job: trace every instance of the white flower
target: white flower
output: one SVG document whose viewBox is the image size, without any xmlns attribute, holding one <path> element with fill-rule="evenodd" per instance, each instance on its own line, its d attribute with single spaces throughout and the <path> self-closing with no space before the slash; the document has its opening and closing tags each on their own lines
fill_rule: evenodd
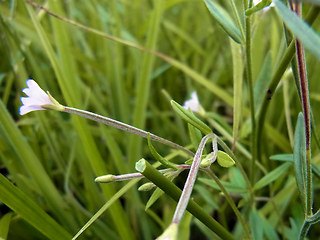
<svg viewBox="0 0 320 240">
<path fill-rule="evenodd" d="M 189 108 L 192 112 L 196 112 L 199 113 L 201 108 L 198 97 L 196 91 L 195 91 L 191 93 L 191 99 L 185 101 L 183 107 L 188 110 Z"/>
<path fill-rule="evenodd" d="M 40 110 L 44 110 L 49 109 L 42 106 L 46 105 L 46 107 L 49 105 L 55 106 L 56 105 L 53 101 L 53 98 L 48 95 L 48 94 L 44 92 L 34 80 L 30 79 L 29 78 L 26 82 L 28 88 L 24 88 L 22 91 L 29 97 L 21 97 L 20 99 L 23 105 L 19 108 L 19 115 L 23 115 L 32 111 Z"/>
</svg>

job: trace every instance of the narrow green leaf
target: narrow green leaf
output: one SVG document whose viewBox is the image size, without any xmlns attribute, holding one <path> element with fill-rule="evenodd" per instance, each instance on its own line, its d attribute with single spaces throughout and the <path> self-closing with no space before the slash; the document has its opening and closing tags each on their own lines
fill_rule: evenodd
<svg viewBox="0 0 320 240">
<path fill-rule="evenodd" d="M 285 228 L 285 235 L 287 239 L 297 239 L 300 234 L 300 228 L 299 224 L 300 225 L 294 218 L 291 218 L 289 219 L 291 228 L 288 228 L 290 227 Z"/>
<path fill-rule="evenodd" d="M 198 184 L 193 188 L 196 190 L 196 191 L 201 197 L 211 208 L 216 210 L 219 209 L 219 205 L 214 201 L 216 200 L 212 197 L 212 193 L 209 188 L 206 187 L 202 185 Z"/>
<path fill-rule="evenodd" d="M 204 56 L 206 55 L 206 52 L 205 52 L 200 44 L 194 40 L 194 38 L 182 29 L 180 25 L 176 25 L 172 22 L 168 21 L 163 21 L 163 26 L 172 32 L 178 37 L 188 43 L 188 46 L 196 52 Z"/>
<path fill-rule="evenodd" d="M 245 12 L 246 15 L 249 16 L 254 13 L 261 10 L 266 7 L 269 6 L 272 2 L 272 0 L 261 0 L 260 2 L 251 8 L 247 9 Z"/>
<path fill-rule="evenodd" d="M 32 150 L 32 149 L 19 130 L 14 121 L 9 114 L 7 110 L 0 100 L 0 128 L 3 128 L 5 134 L 12 147 L 23 163 L 24 168 L 28 171 L 37 188 L 42 194 L 48 202 L 50 209 L 53 210 L 55 216 L 59 218 L 63 222 L 69 227 L 73 226 L 71 222 L 73 217 L 71 215 L 67 215 L 64 210 L 65 204 L 57 189 L 50 178 L 47 174 L 43 166 L 38 158 Z"/>
<path fill-rule="evenodd" d="M 233 89 L 234 97 L 233 118 L 233 138 L 234 138 L 233 142 L 235 143 L 238 137 L 239 128 L 241 120 L 242 108 L 242 97 L 243 87 L 242 89 L 243 83 L 243 72 L 244 68 L 243 61 L 241 46 L 237 44 L 232 41 L 230 41 L 232 55 L 233 69 L 233 85 L 234 83 Z"/>
<path fill-rule="evenodd" d="M 299 113 L 298 119 L 295 132 L 294 143 L 294 155 L 293 153 L 294 164 L 295 176 L 298 189 L 302 200 L 304 205 L 304 209 L 306 209 L 306 200 L 307 202 L 306 195 L 306 147 L 304 125 L 304 118 L 302 114 L 303 113 Z"/>
<path fill-rule="evenodd" d="M 154 191 L 146 204 L 145 211 L 146 211 L 161 197 L 164 193 L 160 188 L 156 188 L 156 190 Z"/>
<path fill-rule="evenodd" d="M 149 149 L 153 156 L 154 157 L 155 157 L 157 161 L 158 161 L 164 166 L 168 168 L 172 168 L 176 170 L 177 169 L 176 165 L 168 161 L 159 154 L 153 146 L 150 138 L 150 134 L 148 134 L 148 138 L 147 138 Z"/>
<path fill-rule="evenodd" d="M 268 87 L 271 80 L 272 67 L 272 63 L 271 52 L 269 51 L 265 58 L 264 62 L 257 81 L 254 87 L 254 97 L 255 107 L 255 111 L 258 112 L 260 108 L 264 98 L 265 94 L 268 90 Z"/>
<path fill-rule="evenodd" d="M 247 188 L 247 185 L 243 175 L 242 175 L 240 170 L 237 168 L 230 168 L 228 172 L 230 173 L 228 174 L 230 179 L 230 182 L 239 187 L 246 188 Z"/>
<path fill-rule="evenodd" d="M 133 111 L 133 125 L 137 127 L 142 129 L 145 127 L 147 112 L 147 107 L 150 93 L 151 83 L 151 79 L 152 71 L 154 67 L 155 60 L 155 56 L 145 52 L 142 55 L 140 60 L 142 65 L 139 65 L 139 69 L 137 77 L 137 81 L 135 84 L 136 97 L 135 102 L 135 107 Z M 154 7 L 146 24 L 148 28 L 146 35 L 146 39 L 145 46 L 146 48 L 155 50 L 156 48 L 160 30 L 162 17 L 164 12 L 164 1 L 152 1 Z M 142 139 L 134 135 L 131 135 L 129 138 L 128 150 L 129 166 L 133 167 L 137 159 L 141 156 L 142 148 Z M 148 232 L 148 238 L 151 237 L 150 230 L 146 224 L 142 223 L 144 231 Z"/>
<path fill-rule="evenodd" d="M 289 162 L 293 162 L 293 154 L 278 154 L 270 156 L 270 160 L 285 161 Z"/>
<path fill-rule="evenodd" d="M 35 203 L 24 193 L 16 187 L 8 180 L 2 175 L 0 173 L 0 201 L 5 204 L 18 214 L 24 219 L 50 239 L 71 239 L 71 235 L 51 217 L 46 213 Z"/>
<path fill-rule="evenodd" d="M 300 18 L 297 14 L 293 12 L 283 3 L 279 0 L 274 0 L 275 5 L 278 11 L 278 12 L 285 23 L 290 29 L 295 36 L 296 36 L 306 49 L 307 49 L 315 56 L 319 59 L 320 59 L 320 35 L 310 26 Z"/>
<path fill-rule="evenodd" d="M 255 190 L 260 189 L 266 186 L 277 179 L 286 172 L 291 165 L 291 163 L 284 163 L 272 171 L 270 172 L 259 180 L 254 186 L 254 188 Z"/>
<path fill-rule="evenodd" d="M 0 239 L 7 239 L 8 234 L 11 220 L 13 214 L 14 213 L 10 212 L 6 214 L 0 219 Z"/>
<path fill-rule="evenodd" d="M 316 176 L 320 179 L 320 170 L 316 165 L 312 163 L 312 171 L 315 175 Z"/>
<path fill-rule="evenodd" d="M 250 212 L 250 216 L 249 216 L 251 228 L 252 228 L 252 234 L 253 240 L 263 240 L 263 225 L 260 217 L 259 214 L 255 208 L 253 208 Z"/>
<path fill-rule="evenodd" d="M 132 180 L 115 193 L 100 209 L 96 212 L 82 228 L 73 236 L 72 240 L 74 240 L 76 239 L 89 227 L 107 210 L 111 208 L 119 199 L 121 197 L 126 193 L 127 193 L 129 189 L 135 186 L 140 180 L 141 179 L 132 179 Z M 133 238 L 128 238 L 131 239 Z"/>
<path fill-rule="evenodd" d="M 220 181 L 224 187 L 225 187 L 227 191 L 233 193 L 244 194 L 248 193 L 248 190 L 245 188 L 237 186 L 236 184 L 224 181 Z M 200 178 L 198 180 L 203 183 L 215 189 L 220 191 L 220 187 L 216 184 L 216 182 L 210 179 Z"/>
<path fill-rule="evenodd" d="M 204 0 L 205 3 L 207 7 L 211 14 L 215 19 L 232 39 L 238 43 L 242 42 L 240 30 L 237 28 L 232 19 L 229 15 L 228 12 L 223 9 L 217 2 L 210 0 Z"/>
<path fill-rule="evenodd" d="M 272 225 L 263 215 L 259 215 L 259 216 L 261 219 L 263 227 L 263 230 L 266 237 L 266 239 L 271 240 L 280 240 L 280 239 L 277 233 L 275 228 Z"/>
<path fill-rule="evenodd" d="M 40 21 L 37 17 L 32 7 L 27 2 L 25 5 L 31 18 L 33 24 L 41 41 L 43 49 L 50 61 L 65 99 L 69 105 L 74 106 L 80 105 L 81 103 L 79 96 L 80 92 L 74 91 L 77 83 L 72 72 L 68 72 L 68 74 L 63 71 L 63 67 L 59 61 L 46 33 L 40 23 Z M 99 150 L 89 129 L 84 120 L 77 117 L 72 117 L 73 124 L 78 133 L 82 143 L 84 152 L 87 156 L 86 160 L 90 163 L 96 175 L 102 175 L 107 172 L 105 163 L 101 156 Z M 129 222 L 127 218 L 119 218 L 118 216 L 124 214 L 124 210 L 118 201 L 110 208 L 110 212 L 118 232 L 125 239 L 130 238 L 133 234 L 129 226 Z M 67 55 L 71 55 L 68 51 L 68 44 L 66 47 L 66 41 L 60 40 L 65 38 L 68 32 L 66 28 L 59 19 L 53 19 L 52 21 L 57 38 L 60 39 L 57 43 L 57 50 L 60 56 L 64 56 L 64 61 L 68 62 L 67 66 L 72 65 L 73 59 L 69 59 Z M 104 185 L 101 187 L 107 200 L 115 194 L 114 185 Z M 61 13 L 63 8 L 60 2 L 54 3 L 50 1 L 50 6 L 52 10 L 58 13 Z M 67 76 L 73 76 L 70 78 Z"/>
<path fill-rule="evenodd" d="M 166 56 L 165 58 L 162 58 L 173 66 L 185 73 L 188 76 L 214 94 L 223 101 L 227 103 L 228 105 L 233 106 L 233 99 L 227 91 L 223 88 L 211 80 L 207 78 L 200 74 L 192 68 L 172 58 L 170 58 Z"/>
<path fill-rule="evenodd" d="M 195 116 L 192 112 L 187 110 L 180 105 L 176 102 L 172 100 L 171 99 L 171 104 L 173 109 L 181 118 L 195 127 L 201 131 L 205 134 L 209 134 L 213 131 L 207 125 Z"/>
<path fill-rule="evenodd" d="M 275 154 L 277 155 L 272 155 L 270 158 L 270 160 L 283 161 L 290 162 L 294 162 L 294 159 L 293 154 Z M 312 170 L 316 177 L 320 178 L 320 170 L 317 166 L 316 164 L 312 163 Z"/>
</svg>

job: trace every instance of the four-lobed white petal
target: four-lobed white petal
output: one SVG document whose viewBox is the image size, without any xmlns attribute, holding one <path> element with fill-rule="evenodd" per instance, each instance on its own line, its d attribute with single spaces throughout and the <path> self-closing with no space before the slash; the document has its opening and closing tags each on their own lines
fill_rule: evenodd
<svg viewBox="0 0 320 240">
<path fill-rule="evenodd" d="M 191 99 L 185 101 L 183 107 L 188 110 L 189 109 L 193 112 L 199 113 L 201 108 L 198 97 L 196 91 L 195 91 L 191 93 Z"/>
<path fill-rule="evenodd" d="M 26 82 L 28 88 L 24 88 L 22 91 L 29 97 L 21 97 L 20 99 L 23 105 L 19 108 L 19 114 L 22 115 L 26 114 L 32 111 L 41 110 L 47 110 L 41 106 L 46 105 L 55 105 L 50 99 L 47 93 L 42 90 L 36 82 L 32 79 L 28 79 Z"/>
</svg>

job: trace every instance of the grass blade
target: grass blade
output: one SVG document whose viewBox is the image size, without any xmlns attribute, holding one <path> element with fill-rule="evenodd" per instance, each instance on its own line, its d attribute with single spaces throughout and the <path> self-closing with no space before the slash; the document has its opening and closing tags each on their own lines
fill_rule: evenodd
<svg viewBox="0 0 320 240">
<path fill-rule="evenodd" d="M 24 193 L 10 182 L 4 176 L 0 174 L 0 201 L 7 205 L 28 222 L 37 229 L 50 239 L 54 239 L 61 240 L 65 239 L 67 240 L 71 238 L 71 235 L 60 225 L 52 218 L 46 213 Z"/>
<path fill-rule="evenodd" d="M 274 181 L 284 174 L 288 169 L 291 165 L 291 163 L 284 163 L 272 171 L 270 172 L 259 180 L 253 187 L 255 190 L 260 189 L 268 185 L 272 182 Z"/>
</svg>

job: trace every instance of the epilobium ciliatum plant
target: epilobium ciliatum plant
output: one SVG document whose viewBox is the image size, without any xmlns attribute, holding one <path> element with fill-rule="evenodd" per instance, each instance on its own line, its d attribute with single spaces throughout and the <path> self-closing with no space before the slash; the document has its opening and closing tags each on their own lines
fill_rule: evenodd
<svg viewBox="0 0 320 240">
<path fill-rule="evenodd" d="M 317 106 L 319 102 L 320 25 L 316 24 L 319 13 L 319 1 L 242 0 L 164 1 L 80 1 L 78 5 L 70 1 L 26 1 L 0 2 L 0 46 L 2 59 L 0 80 L 0 238 L 7 239 L 266 239 L 317 239 L 320 233 L 316 224 L 320 219 L 318 194 L 320 174 L 318 125 L 320 116 Z M 18 116 L 17 92 L 23 94 Z M 54 97 L 42 90 L 39 86 L 50 90 Z M 33 76 L 39 84 L 30 79 L 24 84 L 28 76 Z"/>
<path fill-rule="evenodd" d="M 43 110 L 55 110 L 73 114 L 115 127 L 124 131 L 138 135 L 142 137 L 148 138 L 151 150 L 156 159 L 165 166 L 171 167 L 171 169 L 162 170 L 171 181 L 178 176 L 181 171 L 190 168 L 189 174 L 185 184 L 172 220 L 172 224 L 179 224 L 186 209 L 189 202 L 193 187 L 197 176 L 206 142 L 210 139 L 212 140 L 212 152 L 205 158 L 203 164 L 203 170 L 209 170 L 210 166 L 216 160 L 218 152 L 217 141 L 217 137 L 212 133 L 210 133 L 210 128 L 193 114 L 189 108 L 199 111 L 201 107 L 196 93 L 193 93 L 192 99 L 185 102 L 184 108 L 174 101 L 172 103 L 177 114 L 187 121 L 190 124 L 207 134 L 202 139 L 195 154 L 179 145 L 155 135 L 121 122 L 86 111 L 61 105 L 49 93 L 45 93 L 34 80 L 30 79 L 26 81 L 28 88 L 21 90 L 29 97 L 21 97 L 22 106 L 19 109 L 20 116 L 32 111 Z M 173 165 L 168 162 L 159 155 L 151 144 L 150 139 L 155 140 L 168 145 L 179 149 L 192 156 L 194 155 L 191 167 L 184 165 Z M 141 178 L 146 170 L 144 165 L 146 161 L 143 159 L 137 162 L 136 168 L 142 174 L 127 174 L 120 176 L 109 175 L 97 177 L 94 181 L 104 183 L 126 180 L 137 178 Z M 224 167 L 229 167 L 233 166 L 235 162 L 225 153 L 226 157 L 218 157 L 218 163 Z M 217 232 L 221 237 L 228 234 L 225 229 L 212 219 L 212 224 L 219 226 L 222 230 Z M 145 175 L 149 180 L 153 181 L 154 176 Z M 146 189 L 144 184 L 143 190 L 152 190 L 150 187 Z M 82 229 L 76 236 L 78 236 L 86 229 Z M 160 239 L 167 236 L 167 230 Z M 176 236 L 176 231 L 173 231 L 172 235 Z M 164 187 L 163 191 L 167 191 Z M 207 224 L 208 228 L 211 225 Z"/>
</svg>

